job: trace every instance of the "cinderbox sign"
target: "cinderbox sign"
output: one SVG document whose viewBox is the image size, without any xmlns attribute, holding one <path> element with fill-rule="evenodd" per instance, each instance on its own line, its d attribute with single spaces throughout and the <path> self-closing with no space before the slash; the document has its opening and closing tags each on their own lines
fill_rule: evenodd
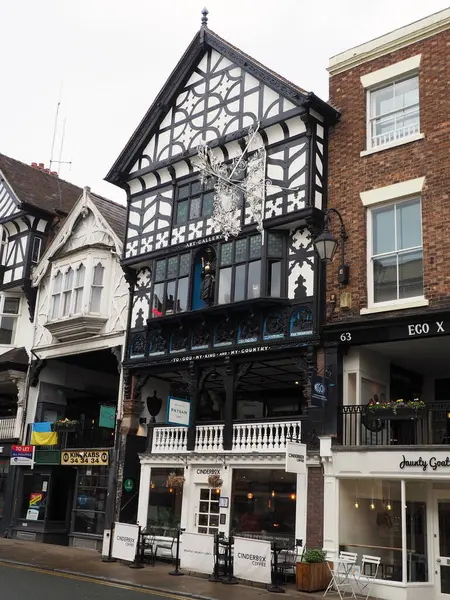
<svg viewBox="0 0 450 600">
<path fill-rule="evenodd" d="M 214 567 L 214 535 L 191 533 L 183 533 L 181 540 L 181 567 L 185 569 L 208 574 L 212 574 Z"/>
<path fill-rule="evenodd" d="M 267 584 L 271 584 L 271 542 L 235 537 L 234 548 L 234 561 L 233 572 L 236 577 L 247 580 Z"/>
<path fill-rule="evenodd" d="M 168 397 L 167 414 L 167 423 L 169 424 L 183 426 L 189 426 L 190 422 L 190 400 L 175 398 L 170 396 Z"/>
<path fill-rule="evenodd" d="M 138 545 L 139 529 L 139 525 L 128 524 L 116 522 L 114 526 L 114 532 L 112 550 L 112 556 L 115 558 L 132 562 L 135 560 L 137 545 Z"/>
<path fill-rule="evenodd" d="M 290 473 L 305 474 L 306 472 L 306 445 L 294 442 L 288 442 L 286 450 L 286 464 L 285 471 Z"/>
</svg>

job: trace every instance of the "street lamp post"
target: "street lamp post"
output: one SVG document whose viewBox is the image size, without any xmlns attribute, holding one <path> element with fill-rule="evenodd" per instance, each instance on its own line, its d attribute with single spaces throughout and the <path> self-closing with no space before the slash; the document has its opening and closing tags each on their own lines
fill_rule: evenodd
<svg viewBox="0 0 450 600">
<path fill-rule="evenodd" d="M 331 219 L 330 215 L 335 214 L 338 218 L 340 222 L 340 233 L 341 259 L 338 271 L 338 280 L 340 284 L 347 285 L 349 281 L 349 267 L 345 263 L 345 242 L 348 237 L 343 220 L 339 212 L 334 208 L 328 208 L 325 213 L 324 228 L 322 232 L 314 241 L 314 246 L 319 256 L 320 260 L 327 263 L 331 263 L 335 255 L 339 245 L 338 240 L 332 234 L 329 229 Z"/>
</svg>

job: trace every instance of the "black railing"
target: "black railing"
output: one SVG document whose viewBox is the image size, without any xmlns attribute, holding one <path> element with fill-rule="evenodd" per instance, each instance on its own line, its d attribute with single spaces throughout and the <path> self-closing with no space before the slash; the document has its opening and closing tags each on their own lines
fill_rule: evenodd
<svg viewBox="0 0 450 600">
<path fill-rule="evenodd" d="M 59 433 L 59 437 L 61 437 L 61 448 L 66 449 L 97 448 L 112 448 L 114 445 L 114 429 L 107 428 L 96 426 L 86 426 L 77 431 L 64 433 Z"/>
<path fill-rule="evenodd" d="M 450 402 L 438 402 L 427 404 L 425 409 L 414 412 L 404 413 L 404 419 L 401 409 L 391 418 L 382 411 L 372 412 L 368 410 L 367 406 L 355 405 L 340 407 L 338 442 L 344 446 L 376 446 L 409 445 L 415 446 L 426 445 L 441 445 L 450 443 Z"/>
</svg>

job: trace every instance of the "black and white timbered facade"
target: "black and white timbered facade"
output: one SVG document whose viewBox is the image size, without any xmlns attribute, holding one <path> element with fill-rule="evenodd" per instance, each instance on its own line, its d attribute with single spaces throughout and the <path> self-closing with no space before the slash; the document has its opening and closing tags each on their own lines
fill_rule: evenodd
<svg viewBox="0 0 450 600">
<path fill-rule="evenodd" d="M 128 191 L 128 216 L 123 265 L 135 278 L 129 320 L 127 367 L 135 374 L 174 369 L 211 360 L 216 364 L 238 360 L 261 361 L 278 351 L 294 361 L 297 380 L 299 364 L 304 365 L 303 384 L 314 366 L 311 346 L 315 345 L 320 310 L 319 269 L 315 259 L 312 239 L 322 222 L 326 196 L 326 161 L 327 129 L 338 115 L 329 105 L 273 73 L 216 35 L 203 26 L 106 178 Z M 247 164 L 237 177 L 239 199 L 232 211 L 220 210 L 214 176 L 203 182 L 199 168 L 199 146 L 206 143 L 214 160 L 225 165 L 234 164 L 243 154 Z M 213 289 L 208 300 L 202 299 L 202 266 L 209 261 L 213 266 Z M 238 183 L 254 176 L 262 183 L 256 200 L 249 201 Z M 255 152 L 259 154 L 256 175 L 247 173 Z M 256 131 L 251 148 L 246 148 L 250 130 Z"/>
<path fill-rule="evenodd" d="M 238 461 L 250 455 L 263 466 L 282 464 L 288 438 L 314 440 L 307 414 L 309 380 L 314 369 L 321 310 L 321 269 L 314 256 L 313 239 L 322 227 L 326 196 L 327 130 L 339 115 L 329 105 L 280 77 L 215 34 L 203 23 L 202 27 L 105 179 L 127 190 L 128 198 L 127 232 L 122 262 L 131 290 L 126 356 L 124 361 L 126 390 L 124 421 L 129 427 L 134 413 L 134 433 L 147 420 L 150 453 L 142 460 L 139 523 L 148 523 L 149 468 L 157 476 L 164 465 L 177 466 L 180 453 L 199 452 L 205 464 L 217 464 L 217 453 L 229 450 Z M 185 428 L 171 427 L 166 416 L 168 397 L 190 400 L 190 426 Z M 197 492 L 187 486 L 180 519 L 190 531 L 207 532 L 188 516 L 198 510 Z M 297 513 L 295 531 L 303 535 L 302 510 Z M 226 477 L 225 487 L 233 485 Z"/>
</svg>

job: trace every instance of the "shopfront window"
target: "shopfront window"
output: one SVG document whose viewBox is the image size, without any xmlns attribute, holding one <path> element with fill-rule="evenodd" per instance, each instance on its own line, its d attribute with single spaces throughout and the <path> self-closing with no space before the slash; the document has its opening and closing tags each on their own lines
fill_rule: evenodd
<svg viewBox="0 0 450 600">
<path fill-rule="evenodd" d="M 181 509 L 183 493 L 183 488 L 177 488 L 169 487 L 167 480 L 170 473 L 174 472 L 178 475 L 184 475 L 184 469 L 162 468 L 156 468 L 151 470 L 151 479 L 147 525 L 165 528 L 172 528 L 179 525 L 181 517 Z"/>
<path fill-rule="evenodd" d="M 296 495 L 296 475 L 279 470 L 256 469 L 252 470 L 236 469 L 233 472 L 233 487 L 231 505 L 231 515 L 232 531 L 237 534 L 260 539 L 282 538 L 291 539 L 295 537 Z"/>
<path fill-rule="evenodd" d="M 402 521 L 401 498 L 401 482 L 385 480 L 340 480 L 339 531 L 340 550 L 357 553 L 359 564 L 364 554 L 382 558 L 377 575 L 377 579 L 389 580 L 402 582 L 403 578 L 402 565 Z"/>
<path fill-rule="evenodd" d="M 9 468 L 9 459 L 7 460 L 2 459 L 0 462 L 0 520 L 3 515 L 6 498 L 6 486 Z"/>
<path fill-rule="evenodd" d="M 48 474 L 44 475 L 35 473 L 24 473 L 23 478 L 22 496 L 19 517 L 30 521 L 43 521 L 45 517 L 50 476 Z"/>
<path fill-rule="evenodd" d="M 78 477 L 72 523 L 73 532 L 80 533 L 98 535 L 102 535 L 104 529 L 107 493 L 108 481 L 108 467 L 80 467 L 78 470 Z"/>
<path fill-rule="evenodd" d="M 407 545 L 407 563 L 408 569 L 407 582 L 428 582 L 428 576 L 427 528 L 427 488 L 426 484 L 418 482 L 406 482 L 406 523 Z"/>
</svg>

